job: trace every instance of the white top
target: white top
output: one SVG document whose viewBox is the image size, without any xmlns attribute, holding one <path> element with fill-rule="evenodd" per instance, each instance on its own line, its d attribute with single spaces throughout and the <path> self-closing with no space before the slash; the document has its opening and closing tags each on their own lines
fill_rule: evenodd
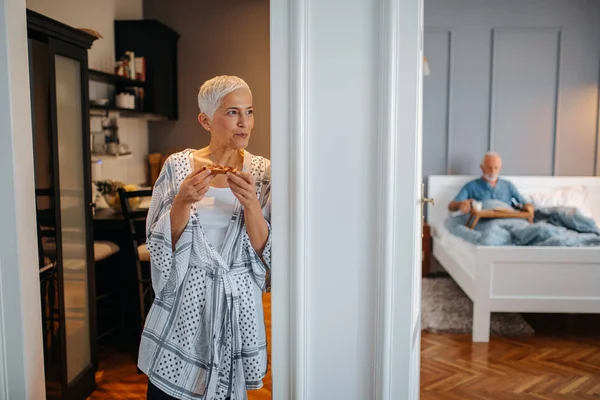
<svg viewBox="0 0 600 400">
<path fill-rule="evenodd" d="M 236 199 L 230 188 L 220 188 L 210 187 L 202 200 L 196 203 L 197 213 L 198 218 L 209 243 L 220 253 L 234 209 Z"/>
<path fill-rule="evenodd" d="M 197 215 L 208 241 L 216 251 L 220 253 L 235 206 L 235 197 L 229 188 L 220 188 L 210 187 L 202 200 L 196 203 Z M 193 153 L 189 152 L 189 159 L 191 170 L 195 169 L 194 164 Z"/>
</svg>

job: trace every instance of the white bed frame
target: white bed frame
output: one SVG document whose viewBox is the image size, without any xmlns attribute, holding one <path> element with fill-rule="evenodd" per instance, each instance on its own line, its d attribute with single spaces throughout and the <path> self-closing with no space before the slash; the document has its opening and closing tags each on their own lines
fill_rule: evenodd
<svg viewBox="0 0 600 400">
<path fill-rule="evenodd" d="M 435 199 L 435 206 L 427 205 L 427 220 L 433 231 L 433 255 L 474 303 L 473 326 L 473 342 L 488 342 L 490 330 L 490 312 L 600 313 L 600 247 L 575 248 L 559 247 L 500 247 L 478 246 L 461 240 L 460 248 L 470 256 L 461 258 L 448 242 L 439 240 L 436 230 L 448 215 L 447 206 L 463 185 L 476 176 L 429 176 L 428 181 L 428 197 Z M 589 190 L 588 205 L 596 221 L 600 221 L 600 177 L 516 177 L 503 177 L 512 181 L 523 195 L 536 192 L 545 192 L 576 185 L 585 185 Z"/>
</svg>

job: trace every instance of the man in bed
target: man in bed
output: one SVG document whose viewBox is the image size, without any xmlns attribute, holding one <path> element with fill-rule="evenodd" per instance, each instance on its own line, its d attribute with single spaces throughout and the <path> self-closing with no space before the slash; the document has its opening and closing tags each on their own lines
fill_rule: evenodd
<svg viewBox="0 0 600 400">
<path fill-rule="evenodd" d="M 482 171 L 482 177 L 466 183 L 448 207 L 449 211 L 460 211 L 464 213 L 470 213 L 473 201 L 481 201 L 493 199 L 501 201 L 509 205 L 517 203 L 529 212 L 533 212 L 533 205 L 526 202 L 524 198 L 510 181 L 499 179 L 499 176 L 502 165 L 501 157 L 496 152 L 489 152 L 485 154 L 480 167 Z"/>
</svg>

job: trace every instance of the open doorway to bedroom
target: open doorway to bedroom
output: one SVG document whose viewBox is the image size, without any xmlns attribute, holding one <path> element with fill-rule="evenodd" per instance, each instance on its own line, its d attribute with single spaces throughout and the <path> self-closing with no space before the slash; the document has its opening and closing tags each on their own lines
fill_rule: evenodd
<svg viewBox="0 0 600 400">
<path fill-rule="evenodd" d="M 600 57 L 600 3 L 584 1 L 447 1 L 429 0 L 425 2 L 424 53 L 430 70 L 423 80 L 423 175 L 428 197 L 436 201 L 428 206 L 423 241 L 421 399 L 432 399 L 441 397 L 502 399 L 518 395 L 534 399 L 559 393 L 570 399 L 599 393 L 597 375 L 587 367 L 589 360 L 599 357 L 600 263 L 600 207 L 600 142 L 598 133 Z M 533 210 L 520 211 L 520 207 L 531 203 Z M 584 222 L 586 229 L 568 222 Z"/>
</svg>

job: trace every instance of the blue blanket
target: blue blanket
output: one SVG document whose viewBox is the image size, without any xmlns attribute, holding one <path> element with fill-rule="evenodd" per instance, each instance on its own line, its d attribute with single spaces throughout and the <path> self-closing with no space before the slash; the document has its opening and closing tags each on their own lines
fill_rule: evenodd
<svg viewBox="0 0 600 400">
<path fill-rule="evenodd" d="M 588 246 L 600 246 L 600 230 L 595 221 L 582 215 L 578 208 L 556 207 L 536 210 L 533 225 L 522 219 L 490 219 L 480 220 L 473 230 L 465 226 L 468 215 L 450 216 L 445 220 L 445 226 L 451 233 L 477 245 L 488 246 L 565 246 L 569 247 Z"/>
</svg>

